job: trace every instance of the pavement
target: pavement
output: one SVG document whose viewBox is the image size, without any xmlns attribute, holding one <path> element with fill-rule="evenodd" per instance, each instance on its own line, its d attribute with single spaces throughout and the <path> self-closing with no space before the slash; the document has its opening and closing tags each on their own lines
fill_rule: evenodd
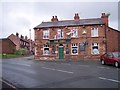
<svg viewBox="0 0 120 90">
<path fill-rule="evenodd" d="M 75 62 L 71 61 L 58 62 L 54 61 L 53 62 L 45 61 L 41 61 L 33 60 L 33 56 L 30 57 L 26 57 L 10 59 L 3 59 L 2 62 L 2 75 L 3 79 L 9 82 L 13 85 L 18 88 L 109 88 L 107 89 L 112 88 L 116 89 L 120 88 L 120 77 L 119 79 L 120 73 L 120 69 L 110 65 L 101 65 L 100 61 L 79 61 Z"/>
</svg>

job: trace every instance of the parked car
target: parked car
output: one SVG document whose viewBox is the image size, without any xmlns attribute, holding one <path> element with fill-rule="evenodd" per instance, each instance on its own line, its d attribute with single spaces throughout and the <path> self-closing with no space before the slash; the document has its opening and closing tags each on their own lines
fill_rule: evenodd
<svg viewBox="0 0 120 90">
<path fill-rule="evenodd" d="M 101 63 L 102 65 L 107 64 L 111 64 L 118 68 L 119 66 L 120 68 L 120 52 L 110 52 L 106 53 L 101 56 L 100 57 Z"/>
</svg>

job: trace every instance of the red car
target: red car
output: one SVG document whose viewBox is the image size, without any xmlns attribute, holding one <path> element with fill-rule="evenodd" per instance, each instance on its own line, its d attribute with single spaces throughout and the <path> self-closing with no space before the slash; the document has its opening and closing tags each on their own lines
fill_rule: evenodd
<svg viewBox="0 0 120 90">
<path fill-rule="evenodd" d="M 103 54 L 100 58 L 100 60 L 102 65 L 107 64 L 111 64 L 115 66 L 115 67 L 119 67 L 120 65 L 120 52 L 110 52 Z"/>
</svg>

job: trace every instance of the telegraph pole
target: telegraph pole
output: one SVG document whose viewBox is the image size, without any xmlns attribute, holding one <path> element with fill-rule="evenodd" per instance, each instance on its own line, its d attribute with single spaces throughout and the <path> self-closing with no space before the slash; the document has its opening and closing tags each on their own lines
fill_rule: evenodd
<svg viewBox="0 0 120 90">
<path fill-rule="evenodd" d="M 30 54 L 31 52 L 31 29 L 29 29 L 29 34 L 30 40 L 29 44 L 30 42 Z"/>
</svg>

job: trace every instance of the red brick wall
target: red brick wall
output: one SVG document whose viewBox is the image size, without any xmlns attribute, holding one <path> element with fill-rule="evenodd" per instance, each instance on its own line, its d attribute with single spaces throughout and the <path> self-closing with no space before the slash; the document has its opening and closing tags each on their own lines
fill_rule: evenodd
<svg viewBox="0 0 120 90">
<path fill-rule="evenodd" d="M 19 37 L 16 36 L 12 34 L 8 37 L 14 44 L 15 42 L 16 48 L 17 51 L 20 47 L 20 41 Z"/>
<path fill-rule="evenodd" d="M 120 32 L 115 30 L 111 28 L 107 28 L 106 30 L 107 38 L 107 51 L 109 52 L 116 51 L 120 51 Z"/>
<path fill-rule="evenodd" d="M 1 49 L 2 53 L 10 54 L 13 54 L 15 52 L 13 50 L 17 49 L 16 48 L 15 44 L 13 44 L 13 42 L 8 39 L 3 39 L 1 44 L 1 42 L 0 41 L 0 46 L 2 46 L 2 51 Z"/>
<path fill-rule="evenodd" d="M 87 40 L 88 41 L 88 45 L 86 47 L 86 51 L 79 51 L 79 47 L 78 50 L 78 55 L 71 55 L 71 44 L 68 44 L 68 45 L 70 49 L 70 54 L 69 56 L 65 54 L 67 53 L 64 51 L 64 56 L 65 58 L 69 58 L 77 60 L 84 59 L 82 58 L 91 59 L 98 59 L 100 56 L 101 55 L 104 53 L 105 53 L 106 49 L 104 48 L 106 47 L 104 42 L 103 44 L 103 41 L 105 37 L 105 26 L 103 25 L 104 26 L 98 25 L 94 25 L 92 26 L 84 26 L 86 27 L 81 26 L 77 26 L 76 28 L 78 28 L 78 38 L 71 38 L 71 43 L 78 43 L 78 46 L 80 42 L 81 43 Z M 43 53 L 42 47 L 43 49 L 43 44 L 47 44 L 46 43 L 50 41 L 48 40 L 43 40 L 43 30 L 41 29 L 37 30 L 36 28 L 35 33 L 35 43 L 37 43 L 36 48 L 36 54 L 38 55 L 35 55 L 35 58 L 38 59 L 41 57 L 43 57 L 42 53 Z M 98 55 L 92 55 L 91 52 L 91 47 L 92 49 L 91 44 L 93 43 L 97 43 L 99 44 L 99 48 L 100 54 Z M 91 37 L 91 28 L 94 27 L 98 27 L 99 37 Z M 51 28 L 49 29 L 50 31 L 50 38 L 53 39 L 54 37 L 54 36 L 59 28 Z M 65 38 L 69 37 L 65 34 L 68 32 L 70 32 L 71 29 L 75 27 L 63 27 L 65 28 L 63 28 L 64 32 L 64 38 Z M 83 30 L 84 30 L 88 33 L 86 35 L 82 35 Z M 65 42 L 63 45 L 64 45 L 64 49 L 65 51 L 66 46 Z M 58 53 L 56 53 L 56 58 L 58 58 Z M 50 46 L 50 51 L 52 47 L 53 46 Z M 57 46 L 59 46 L 58 43 Z M 57 48 L 56 49 L 57 51 Z"/>
</svg>

